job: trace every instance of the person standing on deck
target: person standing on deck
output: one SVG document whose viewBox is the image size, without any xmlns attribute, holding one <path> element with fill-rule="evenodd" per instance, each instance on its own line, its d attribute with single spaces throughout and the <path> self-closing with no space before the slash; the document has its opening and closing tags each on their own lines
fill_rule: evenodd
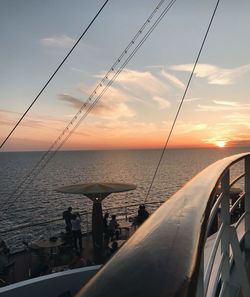
<svg viewBox="0 0 250 297">
<path fill-rule="evenodd" d="M 103 233 L 106 234 L 107 234 L 108 228 L 108 223 L 109 213 L 105 213 L 104 217 L 103 218 Z"/>
<path fill-rule="evenodd" d="M 77 213 L 72 215 L 72 222 L 71 220 L 72 226 L 73 244 L 75 249 L 77 250 L 77 240 L 78 242 L 80 250 L 82 250 L 82 242 L 81 225 L 81 219 L 79 213 Z"/>
<path fill-rule="evenodd" d="M 140 205 L 139 207 L 137 219 L 137 225 L 140 226 L 149 216 L 149 214 L 147 210 L 146 209 L 144 204 Z"/>
<path fill-rule="evenodd" d="M 108 223 L 109 213 L 105 213 L 104 217 L 103 218 L 103 231 L 104 239 L 104 243 L 106 247 L 108 246 L 109 238 L 108 227 Z"/>
<path fill-rule="evenodd" d="M 108 226 L 108 231 L 110 239 L 113 240 L 114 235 L 118 241 L 119 237 L 119 233 L 118 229 L 119 225 L 116 219 L 116 215 L 112 215 L 111 218 L 111 219 Z"/>
<path fill-rule="evenodd" d="M 70 207 L 65 211 L 63 213 L 63 218 L 65 221 L 66 227 L 65 225 L 66 232 L 69 232 L 70 233 L 72 229 L 72 225 L 71 221 L 72 217 L 72 207 Z"/>
</svg>

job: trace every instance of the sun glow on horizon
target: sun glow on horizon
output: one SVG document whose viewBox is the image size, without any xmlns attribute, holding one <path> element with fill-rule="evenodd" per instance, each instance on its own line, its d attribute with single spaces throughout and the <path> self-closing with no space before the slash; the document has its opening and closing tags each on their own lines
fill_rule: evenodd
<svg viewBox="0 0 250 297">
<path fill-rule="evenodd" d="M 220 141 L 216 141 L 215 144 L 216 146 L 221 148 L 225 147 L 227 142 L 224 140 L 218 140 Z"/>
</svg>

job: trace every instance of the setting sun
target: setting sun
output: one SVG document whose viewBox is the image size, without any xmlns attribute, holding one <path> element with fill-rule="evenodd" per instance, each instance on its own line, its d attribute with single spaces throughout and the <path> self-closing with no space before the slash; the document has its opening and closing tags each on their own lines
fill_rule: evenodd
<svg viewBox="0 0 250 297">
<path fill-rule="evenodd" d="M 214 144 L 217 144 L 215 145 L 221 148 L 225 147 L 226 143 L 227 142 L 223 140 L 219 140 L 221 141 L 218 141 Z"/>
</svg>

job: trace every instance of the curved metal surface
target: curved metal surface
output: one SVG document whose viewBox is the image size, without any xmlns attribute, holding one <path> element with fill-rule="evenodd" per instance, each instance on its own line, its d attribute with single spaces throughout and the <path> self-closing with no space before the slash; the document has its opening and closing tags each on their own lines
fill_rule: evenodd
<svg viewBox="0 0 250 297">
<path fill-rule="evenodd" d="M 200 261 L 205 241 L 205 234 L 208 220 L 212 206 L 213 198 L 218 181 L 226 170 L 233 164 L 243 158 L 250 155 L 249 153 L 245 153 L 229 157 L 216 162 L 205 169 L 189 182 L 158 209 L 135 233 L 117 253 L 88 283 L 77 295 L 77 297 L 116 296 L 114 297 L 141 296 L 145 297 L 154 296 L 160 297 L 183 296 L 195 296 Z"/>
</svg>

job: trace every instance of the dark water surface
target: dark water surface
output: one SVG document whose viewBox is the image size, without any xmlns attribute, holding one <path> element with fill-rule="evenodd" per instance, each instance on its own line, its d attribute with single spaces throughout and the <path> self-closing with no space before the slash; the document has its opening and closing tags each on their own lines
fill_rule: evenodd
<svg viewBox="0 0 250 297">
<path fill-rule="evenodd" d="M 84 211 L 91 211 L 92 204 L 89 199 L 81 195 L 73 195 L 58 193 L 54 190 L 64 185 L 83 182 L 96 182 L 100 181 L 133 183 L 137 185 L 137 190 L 125 193 L 112 194 L 104 200 L 103 207 L 105 208 L 143 202 L 155 171 L 161 152 L 160 150 L 121 150 L 119 151 L 72 151 L 58 152 L 45 169 L 37 176 L 35 180 L 14 203 L 11 194 L 42 156 L 43 152 L 22 152 L 0 153 L 0 196 L 2 209 L 8 209 L 1 217 L 1 230 L 23 224 L 47 220 L 61 216 L 63 210 L 71 205 L 75 210 Z M 160 201 L 165 200 L 173 194 L 189 180 L 208 165 L 221 158 L 234 154 L 250 151 L 248 148 L 224 148 L 222 149 L 170 149 L 166 152 L 147 201 Z M 3 236 L 15 248 L 21 245 L 22 240 L 28 237 L 33 237 L 44 232 L 44 226 L 16 231 Z M 46 233 L 54 231 L 52 226 L 47 226 Z"/>
</svg>

